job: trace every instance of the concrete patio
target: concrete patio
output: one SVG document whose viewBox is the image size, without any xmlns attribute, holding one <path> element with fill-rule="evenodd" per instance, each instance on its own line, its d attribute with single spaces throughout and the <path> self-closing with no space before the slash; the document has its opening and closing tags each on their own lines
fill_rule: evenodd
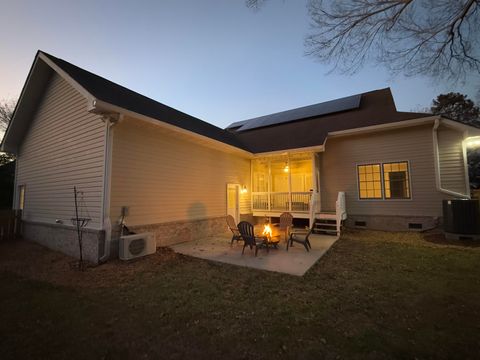
<svg viewBox="0 0 480 360">
<path fill-rule="evenodd" d="M 243 256 L 242 255 L 243 242 L 235 243 L 230 247 L 230 242 L 231 238 L 221 237 L 212 237 L 170 246 L 175 252 L 190 256 L 214 261 L 264 270 L 285 273 L 298 276 L 303 276 L 313 264 L 324 255 L 338 238 L 334 236 L 312 234 L 309 239 L 313 249 L 308 253 L 301 244 L 296 244 L 287 251 L 285 242 L 281 241 L 277 249 L 270 249 L 269 253 L 264 249 L 260 249 L 256 258 L 253 251 L 247 247 Z"/>
</svg>

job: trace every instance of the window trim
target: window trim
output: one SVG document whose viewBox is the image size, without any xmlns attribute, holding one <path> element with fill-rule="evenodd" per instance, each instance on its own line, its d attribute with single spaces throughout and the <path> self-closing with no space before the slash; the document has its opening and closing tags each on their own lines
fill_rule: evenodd
<svg viewBox="0 0 480 360">
<path fill-rule="evenodd" d="M 364 201 L 364 200 L 371 201 L 375 201 L 382 200 L 384 199 L 383 186 L 383 176 L 382 165 L 381 163 L 373 162 L 367 162 L 369 163 L 356 164 L 356 168 L 357 188 L 357 195 L 358 199 Z M 362 166 L 368 166 L 370 165 L 379 165 L 380 169 L 380 175 L 381 197 L 379 198 L 361 198 L 360 195 L 360 190 L 359 167 Z"/>
<path fill-rule="evenodd" d="M 17 191 L 16 200 L 15 209 L 20 210 L 22 210 L 22 216 L 23 218 L 23 214 L 25 207 L 26 200 L 25 202 L 26 196 L 26 185 L 24 184 L 18 184 L 17 187 Z M 23 190 L 23 204 L 21 204 L 22 196 L 22 188 Z"/>
<path fill-rule="evenodd" d="M 411 171 L 410 160 L 401 160 L 376 161 L 360 162 L 355 164 L 356 173 L 357 191 L 357 200 L 364 202 L 380 201 L 387 202 L 392 202 L 401 201 L 399 202 L 412 201 L 413 199 L 413 188 L 411 178 Z M 410 198 L 385 198 L 385 188 L 384 179 L 383 164 L 402 163 L 407 162 L 408 178 L 410 194 Z M 382 198 L 360 198 L 360 185 L 358 167 L 364 165 L 376 165 L 380 165 L 381 170 L 380 172 L 381 184 Z"/>
<path fill-rule="evenodd" d="M 384 200 L 388 201 L 397 200 L 411 200 L 412 198 L 412 192 L 410 174 L 410 163 L 407 159 L 402 161 L 394 161 L 384 162 L 381 164 L 382 174 L 382 179 L 384 176 L 384 170 L 383 166 L 387 164 L 393 164 L 406 163 L 407 165 L 407 177 L 406 179 L 408 182 L 409 197 L 399 198 L 387 198 L 385 192 L 385 184 L 384 180 L 382 183 L 383 195 Z"/>
</svg>

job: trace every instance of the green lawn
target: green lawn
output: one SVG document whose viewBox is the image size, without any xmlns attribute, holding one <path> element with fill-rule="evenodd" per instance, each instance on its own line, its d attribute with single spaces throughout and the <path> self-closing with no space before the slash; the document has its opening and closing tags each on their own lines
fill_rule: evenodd
<svg viewBox="0 0 480 360">
<path fill-rule="evenodd" d="M 67 258 L 29 243 L 4 244 L 0 245 L 0 359 L 38 358 L 53 359 L 65 358 L 76 359 L 212 358 L 251 359 L 287 358 L 291 359 L 384 358 L 428 358 L 453 359 L 480 358 L 480 247 L 452 246 L 428 242 L 419 234 L 395 234 L 367 231 L 346 233 L 303 278 L 237 267 L 176 255 L 164 249 L 148 259 L 131 263 L 113 262 L 81 273 L 70 269 Z M 30 254 L 23 259 L 22 253 Z"/>
</svg>

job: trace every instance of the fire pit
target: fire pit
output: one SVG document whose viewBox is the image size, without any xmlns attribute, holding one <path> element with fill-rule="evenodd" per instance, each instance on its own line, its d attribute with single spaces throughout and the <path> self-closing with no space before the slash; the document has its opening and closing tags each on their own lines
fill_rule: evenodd
<svg viewBox="0 0 480 360">
<path fill-rule="evenodd" d="M 259 236 L 265 236 L 267 239 L 268 243 L 274 245 L 275 247 L 279 243 L 280 237 L 278 226 L 268 223 L 266 223 L 262 225 L 256 225 L 255 228 L 255 233 Z"/>
</svg>

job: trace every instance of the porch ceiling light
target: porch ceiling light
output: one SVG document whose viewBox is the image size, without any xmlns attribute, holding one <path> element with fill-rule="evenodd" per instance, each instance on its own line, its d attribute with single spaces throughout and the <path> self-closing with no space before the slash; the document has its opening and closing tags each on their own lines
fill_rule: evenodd
<svg viewBox="0 0 480 360">
<path fill-rule="evenodd" d="M 289 172 L 289 167 L 288 163 L 286 163 L 284 168 L 283 171 L 287 173 Z"/>
<path fill-rule="evenodd" d="M 465 139 L 465 143 L 466 147 L 471 148 L 476 148 L 480 147 L 480 136 L 476 136 L 474 137 L 469 137 Z"/>
<path fill-rule="evenodd" d="M 242 194 L 247 193 L 247 189 L 246 185 L 243 185 L 240 191 Z"/>
</svg>

